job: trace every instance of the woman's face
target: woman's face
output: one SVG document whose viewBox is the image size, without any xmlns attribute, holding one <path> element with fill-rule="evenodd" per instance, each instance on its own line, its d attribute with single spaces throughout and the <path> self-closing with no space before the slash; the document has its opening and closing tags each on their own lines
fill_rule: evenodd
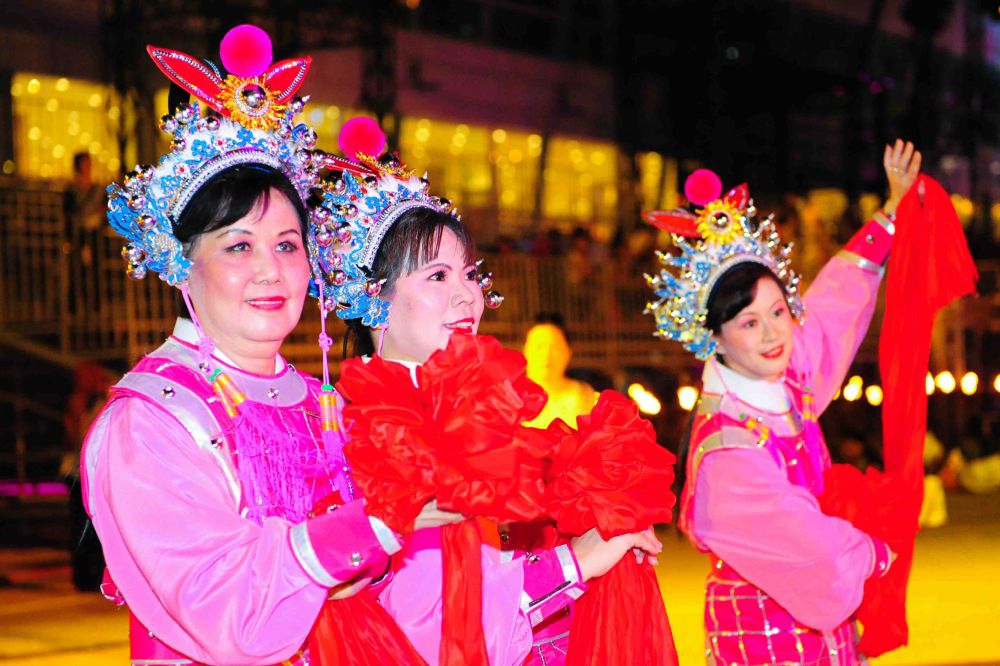
<svg viewBox="0 0 1000 666">
<path fill-rule="evenodd" d="M 783 291 L 772 278 L 760 277 L 756 284 L 756 294 L 754 300 L 730 320 L 724 323 L 719 334 L 713 336 L 717 344 L 717 353 L 722 354 L 728 367 L 750 378 L 772 380 L 778 378 L 787 369 L 792 349 L 792 337 L 794 324 Z"/>
<path fill-rule="evenodd" d="M 237 360 L 244 356 L 256 354 L 262 344 L 279 346 L 299 321 L 308 286 L 310 271 L 297 212 L 284 195 L 272 188 L 266 209 L 262 200 L 243 218 L 228 226 L 198 236 L 191 251 L 193 265 L 189 279 L 189 293 L 199 319 L 208 334 L 223 352 Z"/>
<path fill-rule="evenodd" d="M 476 334 L 484 309 L 483 294 L 477 283 L 475 265 L 466 262 L 465 249 L 451 230 L 443 229 L 438 255 L 414 271 L 397 279 L 391 293 L 383 296 L 391 304 L 387 329 L 372 332 L 376 347 L 382 335 L 381 355 L 389 359 L 424 363 L 434 351 L 445 348 L 451 334 Z"/>
</svg>

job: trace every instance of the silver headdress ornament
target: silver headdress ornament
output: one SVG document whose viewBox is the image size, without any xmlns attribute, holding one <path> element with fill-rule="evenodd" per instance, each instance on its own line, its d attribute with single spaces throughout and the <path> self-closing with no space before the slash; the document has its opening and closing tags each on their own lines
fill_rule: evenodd
<svg viewBox="0 0 1000 666">
<path fill-rule="evenodd" d="M 663 267 L 657 275 L 645 277 L 657 300 L 648 303 L 644 313 L 655 316 L 657 336 L 680 342 L 699 359 L 706 360 L 714 353 L 716 346 L 706 325 L 707 305 L 717 281 L 730 269 L 747 262 L 758 263 L 770 269 L 782 283 L 792 315 L 800 321 L 805 311 L 797 288 L 801 278 L 790 269 L 791 243 L 782 246 L 771 214 L 757 223 L 756 210 L 744 183 L 720 198 L 721 182 L 712 171 L 701 169 L 691 175 L 685 185 L 685 192 L 689 200 L 702 207 L 693 214 L 684 209 L 643 213 L 644 220 L 671 233 L 671 240 L 681 254 L 657 253 Z"/>
<path fill-rule="evenodd" d="M 312 60 L 307 57 L 281 61 L 271 67 L 271 42 L 264 31 L 245 24 L 228 32 L 219 50 L 223 64 L 230 73 L 224 77 L 215 65 L 176 51 L 151 46 L 146 48 L 156 65 L 169 78 L 216 113 L 202 117 L 198 102 L 180 105 L 175 113 L 161 118 L 160 129 L 173 135 L 171 151 L 164 155 L 157 166 L 138 165 L 122 182 L 108 186 L 108 219 L 113 228 L 130 242 L 122 251 L 130 276 L 139 280 L 150 270 L 172 286 L 186 282 L 191 266 L 172 228 L 196 192 L 216 174 L 235 165 L 258 165 L 284 172 L 304 202 L 317 184 L 322 152 L 314 150 L 317 133 L 305 124 L 294 124 L 293 117 L 302 111 L 307 99 L 293 96 L 303 82 Z"/>
<path fill-rule="evenodd" d="M 322 286 L 325 312 L 335 311 L 341 319 L 360 319 L 365 326 L 376 328 L 384 326 L 388 320 L 389 304 L 380 296 L 383 282 L 373 279 L 373 266 L 382 241 L 389 230 L 405 212 L 418 208 L 425 208 L 449 215 L 461 222 L 461 218 L 448 199 L 430 195 L 427 177 L 419 178 L 392 153 L 376 159 L 385 147 L 385 136 L 372 119 L 360 117 L 347 122 L 341 131 L 339 142 L 344 154 L 354 157 L 357 161 L 328 156 L 324 165 L 334 174 L 322 183 L 322 201 L 312 209 L 310 228 L 310 252 L 314 275 L 323 277 L 323 285 L 314 284 L 312 294 L 317 295 Z M 492 275 L 480 274 L 477 281 L 485 293 L 486 305 L 492 308 L 498 307 L 504 298 L 492 289 Z"/>
</svg>

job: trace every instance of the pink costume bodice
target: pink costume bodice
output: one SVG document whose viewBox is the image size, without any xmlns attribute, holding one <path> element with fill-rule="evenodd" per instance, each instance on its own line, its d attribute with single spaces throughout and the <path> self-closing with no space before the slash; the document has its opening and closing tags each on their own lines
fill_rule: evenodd
<svg viewBox="0 0 1000 666">
<path fill-rule="evenodd" d="M 313 516 L 309 509 L 334 489 L 336 451 L 327 451 L 320 433 L 318 383 L 281 362 L 282 369 L 269 377 L 248 373 L 213 359 L 255 406 L 236 418 L 254 419 L 238 426 L 269 437 L 237 440 L 234 434 L 237 423 L 222 411 L 200 363 L 197 348 L 173 337 L 124 376 L 88 435 L 83 458 L 84 497 L 101 540 L 111 578 L 104 591 L 131 610 L 130 640 L 133 663 L 184 664 L 245 664 L 308 663 L 307 654 L 301 648 L 330 588 L 358 578 L 381 576 L 387 569 L 388 555 L 400 546 L 386 526 L 364 515 L 362 500 L 347 501 L 334 512 Z M 256 475 L 246 473 L 252 456 Z M 337 489 L 349 499 L 352 488 Z"/>
<path fill-rule="evenodd" d="M 795 332 L 791 364 L 784 377 L 774 383 L 742 378 L 712 358 L 705 366 L 703 392 L 694 419 L 687 462 L 687 481 L 682 497 L 680 526 L 697 548 L 710 554 L 712 566 L 706 582 L 706 656 L 709 664 L 860 664 L 852 615 L 860 602 L 866 578 L 887 568 L 888 548 L 843 520 L 822 514 L 817 500 L 830 459 L 817 419 L 841 384 L 871 319 L 881 275 L 878 266 L 889 249 L 883 220 L 867 224 L 848 248 L 825 266 L 805 296 L 806 320 Z M 869 259 L 862 255 L 874 239 L 884 243 Z"/>
</svg>

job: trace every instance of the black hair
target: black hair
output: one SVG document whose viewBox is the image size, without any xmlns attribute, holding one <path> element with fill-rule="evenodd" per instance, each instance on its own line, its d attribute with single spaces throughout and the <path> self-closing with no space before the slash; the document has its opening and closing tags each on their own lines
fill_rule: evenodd
<svg viewBox="0 0 1000 666">
<path fill-rule="evenodd" d="M 756 295 L 758 281 L 764 277 L 770 278 L 784 291 L 782 284 L 773 271 L 763 264 L 748 261 L 739 264 L 725 272 L 715 285 L 707 301 L 706 328 L 716 335 L 720 333 L 723 325 L 734 318 L 739 312 L 752 303 Z"/>
<path fill-rule="evenodd" d="M 473 263 L 475 256 L 475 243 L 468 229 L 456 218 L 428 207 L 417 207 L 404 212 L 389 229 L 382 240 L 374 259 L 371 280 L 386 280 L 382 287 L 382 297 L 391 297 L 398 279 L 418 269 L 435 258 L 439 251 L 443 233 L 446 229 L 454 233 L 464 250 L 466 263 Z M 349 339 L 353 339 L 350 356 L 374 355 L 375 348 L 370 329 L 362 323 L 360 318 L 346 320 L 348 331 L 344 341 L 344 357 L 348 356 Z"/>
<path fill-rule="evenodd" d="M 308 213 L 299 195 L 285 174 L 272 168 L 255 165 L 237 165 L 219 172 L 197 191 L 173 225 L 174 236 L 182 243 L 185 256 L 189 256 L 201 235 L 226 227 L 245 217 L 259 205 L 265 210 L 270 203 L 272 189 L 286 198 L 294 208 L 299 220 L 303 244 L 307 236 Z M 181 316 L 191 317 L 182 299 L 178 303 Z"/>
<path fill-rule="evenodd" d="M 745 308 L 752 303 L 756 295 L 758 282 L 762 278 L 770 278 L 784 291 L 783 285 L 775 273 L 766 266 L 756 262 L 748 261 L 739 264 L 725 272 L 715 284 L 707 302 L 706 328 L 714 334 L 719 335 L 723 325 L 735 317 Z M 689 415 L 685 431 L 678 448 L 677 463 L 675 470 L 674 492 L 678 500 L 675 506 L 675 525 L 680 511 L 680 502 L 686 478 L 688 457 L 696 410 L 693 410 Z M 724 359 L 719 355 L 719 361 L 725 364 Z"/>
</svg>

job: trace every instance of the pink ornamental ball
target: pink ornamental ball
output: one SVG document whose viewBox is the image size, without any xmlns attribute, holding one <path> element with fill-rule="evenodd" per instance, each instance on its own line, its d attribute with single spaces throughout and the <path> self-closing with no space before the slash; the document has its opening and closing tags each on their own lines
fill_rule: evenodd
<svg viewBox="0 0 1000 666">
<path fill-rule="evenodd" d="M 684 191 L 686 198 L 693 204 L 697 206 L 703 206 L 718 199 L 722 192 L 722 181 L 712 170 L 702 168 L 696 170 L 688 176 L 685 182 Z"/>
<path fill-rule="evenodd" d="M 265 31 L 252 25 L 244 24 L 230 29 L 220 43 L 220 54 L 223 65 L 228 72 L 239 78 L 254 78 L 265 72 L 272 62 L 273 56 L 271 40 Z"/>
<path fill-rule="evenodd" d="M 359 153 L 376 158 L 382 154 L 386 145 L 386 136 L 374 119 L 366 117 L 357 117 L 347 121 L 342 127 L 338 139 L 338 143 L 344 155 L 350 159 L 355 159 Z"/>
</svg>

